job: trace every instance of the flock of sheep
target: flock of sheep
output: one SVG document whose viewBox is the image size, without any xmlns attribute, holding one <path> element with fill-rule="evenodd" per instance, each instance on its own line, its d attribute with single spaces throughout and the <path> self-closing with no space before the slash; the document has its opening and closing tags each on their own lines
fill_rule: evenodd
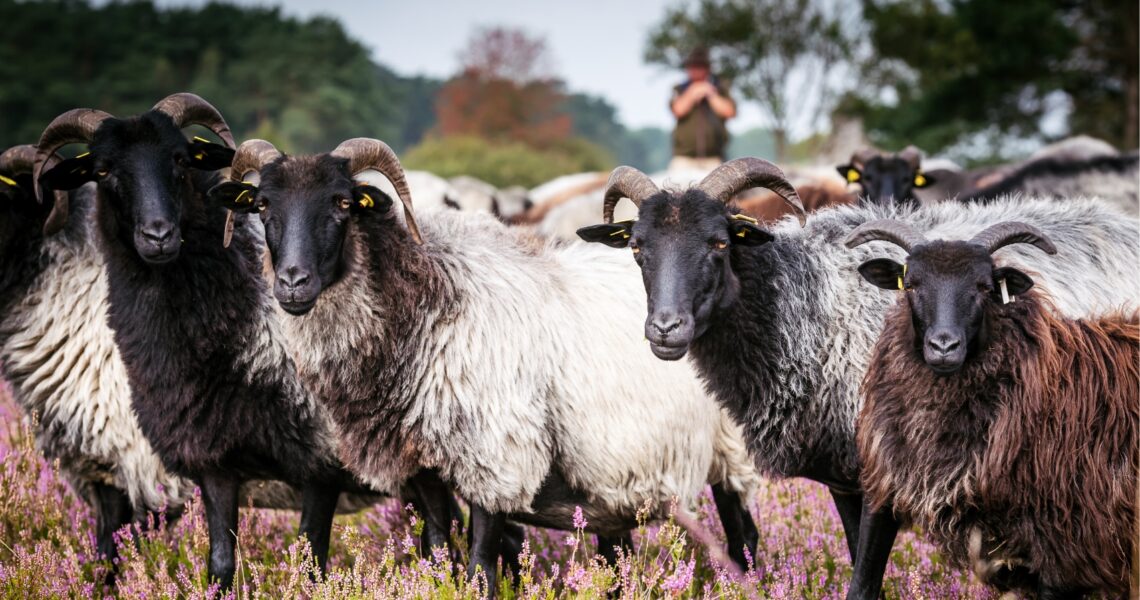
<svg viewBox="0 0 1140 600">
<path fill-rule="evenodd" d="M 92 108 L 67 111 L 48 124 L 36 146 L 14 147 L 0 155 L 0 362 L 21 407 L 35 418 L 37 441 L 97 512 L 99 551 L 114 556 L 114 531 L 163 507 L 177 515 L 195 485 L 201 489 L 210 537 L 209 575 L 231 586 L 239 505 L 297 508 L 316 561 L 323 569 L 334 515 L 398 494 L 425 516 L 424 545 L 446 546 L 460 497 L 470 505 L 468 574 L 494 584 L 500 558 L 508 568 L 517 557 L 521 523 L 573 530 L 579 512 L 611 562 L 646 505 L 661 519 L 675 499 L 684 511 L 711 484 L 732 560 L 746 569 L 758 532 L 746 505 L 760 477 L 806 477 L 828 485 L 842 521 L 855 569 L 848 598 L 877 598 L 897 528 L 913 522 L 940 545 L 947 557 L 995 586 L 1050 598 L 1127 593 L 1137 542 L 1140 394 L 1138 159 L 1077 139 L 1020 164 L 976 173 L 924 165 L 917 150 L 859 153 L 836 171 L 782 171 L 763 159 L 735 159 L 676 188 L 634 169 L 569 176 L 527 192 L 404 171 L 389 146 L 361 137 L 316 156 L 286 156 L 262 139 L 237 145 L 221 114 L 202 98 L 183 92 L 142 114 L 122 119 Z M 189 125 L 206 126 L 223 144 L 184 136 Z M 76 142 L 87 152 L 65 160 L 56 151 Z"/>
</svg>

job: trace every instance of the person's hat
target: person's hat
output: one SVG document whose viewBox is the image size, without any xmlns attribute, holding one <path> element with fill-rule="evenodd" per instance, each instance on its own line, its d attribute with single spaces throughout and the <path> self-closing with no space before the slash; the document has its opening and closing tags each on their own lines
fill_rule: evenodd
<svg viewBox="0 0 1140 600">
<path fill-rule="evenodd" d="M 710 61 L 708 48 L 701 46 L 695 48 L 687 55 L 682 64 L 682 67 L 698 66 L 709 67 L 711 63 Z"/>
</svg>

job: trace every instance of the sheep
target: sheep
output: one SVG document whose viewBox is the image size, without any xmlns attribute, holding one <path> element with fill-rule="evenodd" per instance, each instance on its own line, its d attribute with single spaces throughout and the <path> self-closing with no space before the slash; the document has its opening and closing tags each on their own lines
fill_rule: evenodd
<svg viewBox="0 0 1140 600">
<path fill-rule="evenodd" d="M 488 551 L 506 517 L 541 526 L 573 530 L 575 506 L 580 507 L 604 554 L 635 525 L 638 508 L 649 501 L 658 517 L 674 497 L 687 505 L 707 482 L 712 481 L 735 560 L 744 562 L 743 546 L 754 547 L 756 531 L 740 500 L 758 480 L 735 424 L 705 395 L 688 364 L 667 365 L 653 359 L 634 330 L 622 324 L 643 306 L 631 260 L 611 250 L 583 245 L 537 245 L 493 218 L 440 212 L 418 225 L 397 156 L 379 140 L 356 139 L 344 142 L 330 154 L 284 157 L 265 141 L 246 141 L 235 156 L 231 179 L 210 191 L 210 200 L 234 211 L 261 212 L 276 274 L 274 294 L 288 317 L 284 328 L 296 345 L 311 349 L 298 359 L 299 374 L 328 406 L 337 425 L 342 461 L 363 480 L 383 489 L 423 467 L 435 468 L 470 504 L 474 534 L 468 577 L 482 570 L 494 590 L 495 559 Z M 374 187 L 353 180 L 355 175 L 370 168 L 390 178 L 403 205 L 404 223 L 394 215 L 393 201 Z"/>
<path fill-rule="evenodd" d="M 917 206 L 920 201 L 914 192 L 935 184 L 937 179 L 923 172 L 921 167 L 922 153 L 917 147 L 911 145 L 896 153 L 882 153 L 869 147 L 853 154 L 849 163 L 837 166 L 837 171 L 849 183 L 858 183 L 862 188 L 864 199 L 868 202 L 882 204 L 893 202 L 905 205 Z"/>
<path fill-rule="evenodd" d="M 193 484 L 167 471 L 142 433 L 131 410 L 129 383 L 106 318 L 106 282 L 95 238 L 93 185 L 84 186 L 65 198 L 56 192 L 56 202 L 69 201 L 70 213 L 61 230 L 45 237 L 42 230 L 53 203 L 36 203 L 31 178 L 36 147 L 28 145 L 11 148 L 0 156 L 0 192 L 5 198 L 0 216 L 0 270 L 5 276 L 0 284 L 0 362 L 18 405 L 31 419 L 38 448 L 49 458 L 58 460 L 62 473 L 78 496 L 93 508 L 96 519 L 96 550 L 112 562 L 117 553 L 113 534 L 131 521 L 146 522 L 147 512 L 167 511 L 168 517 L 176 517 L 192 494 Z M 272 482 L 257 481 L 243 487 L 241 503 L 266 508 L 300 508 L 297 490 Z M 344 495 L 337 511 L 351 513 L 379 500 L 377 495 Z"/>
<path fill-rule="evenodd" d="M 919 229 L 954 235 L 973 234 L 986 224 L 1015 217 L 1035 224 L 1066 243 L 1065 259 L 1039 269 L 1043 281 L 1066 289 L 1056 295 L 1060 308 L 1073 316 L 1087 314 L 1103 302 L 1110 306 L 1127 301 L 1140 284 L 1135 267 L 1140 260 L 1134 240 L 1140 233 L 1138 221 L 1099 203 L 1006 200 L 988 205 L 941 204 L 919 208 L 874 205 L 838 207 L 763 228 L 736 213 L 727 203 L 742 189 L 759 185 L 775 190 L 792 205 L 800 204 L 794 190 L 777 167 L 754 158 L 730 160 L 689 191 L 664 192 L 638 170 L 621 166 L 612 174 L 603 209 L 604 224 L 580 229 L 583 240 L 630 248 L 641 267 L 648 301 L 645 334 L 655 355 L 667 361 L 690 355 L 711 393 L 742 423 L 753 459 L 763 474 L 810 478 L 829 486 L 844 526 L 855 569 L 848 597 L 877 597 L 897 524 L 888 511 L 871 511 L 862 501 L 853 428 L 862 403 L 858 390 L 889 302 L 858 292 L 857 256 L 840 244 L 847 232 L 867 220 L 897 215 Z M 640 206 L 638 221 L 613 223 L 613 208 L 623 196 Z M 1013 262 L 1022 259 L 1017 247 L 1002 250 Z"/>
<path fill-rule="evenodd" d="M 982 579 L 1004 589 L 1036 590 L 1041 598 L 1071 597 L 1094 591 L 1116 598 L 1127 591 L 1135 520 L 1140 450 L 1137 433 L 1140 416 L 1140 314 L 1135 311 L 1079 321 L 1058 316 L 1045 294 L 1038 293 L 1030 276 L 1011 266 L 996 267 L 990 254 L 1006 245 L 1024 243 L 1056 255 L 1057 249 L 1044 233 L 1025 223 L 1005 222 L 991 226 L 968 241 L 928 240 L 904 222 L 883 220 L 864 223 L 851 234 L 846 243 L 850 248 L 877 239 L 899 245 L 907 254 L 905 266 L 885 257 L 860 264 L 859 272 L 871 285 L 890 290 L 904 290 L 889 312 L 863 384 L 864 404 L 856 432 L 864 487 L 872 508 L 888 508 L 922 526 L 958 565 L 972 566 Z"/>
<path fill-rule="evenodd" d="M 982 202 L 1013 194 L 1052 198 L 1061 200 L 1078 197 L 1098 198 L 1115 205 L 1126 213 L 1137 214 L 1140 210 L 1140 155 L 1136 151 L 1125 154 L 1095 156 L 1087 159 L 1073 160 L 1065 158 L 1046 157 L 1027 162 L 990 185 L 972 191 L 959 197 L 960 202 Z"/>
<path fill-rule="evenodd" d="M 167 470 L 200 486 L 210 533 L 209 576 L 227 588 L 232 585 L 239 485 L 252 479 L 282 480 L 303 490 L 301 532 L 306 535 L 321 569 L 325 562 L 333 513 L 341 488 L 360 489 L 336 460 L 336 443 L 327 414 L 301 386 L 284 344 L 264 279 L 259 278 L 263 248 L 252 227 L 241 218 L 226 235 L 227 213 L 206 208 L 202 192 L 217 179 L 216 169 L 228 167 L 233 154 L 233 139 L 219 111 L 194 94 L 174 94 L 139 116 L 120 119 L 98 110 L 76 109 L 58 116 L 42 133 L 33 172 L 35 181 L 55 190 L 68 190 L 94 180 L 97 198 L 94 214 L 107 285 L 107 318 L 129 382 L 131 402 L 139 427 Z M 49 169 L 47 158 L 63 145 L 88 142 L 89 152 Z M 183 138 L 181 127 L 194 123 L 212 129 L 228 146 Z M 50 234 L 68 221 L 69 203 L 57 201 L 44 225 Z"/>
</svg>

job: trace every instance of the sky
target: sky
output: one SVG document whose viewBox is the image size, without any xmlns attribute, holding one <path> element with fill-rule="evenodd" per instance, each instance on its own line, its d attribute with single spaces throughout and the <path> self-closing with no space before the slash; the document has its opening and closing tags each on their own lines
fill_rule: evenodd
<svg viewBox="0 0 1140 600">
<path fill-rule="evenodd" d="M 672 128 L 673 120 L 667 105 L 672 86 L 684 79 L 681 70 L 646 65 L 641 58 L 649 29 L 662 17 L 666 9 L 684 0 L 577 0 L 572 2 L 541 0 L 420 0 L 412 1 L 286 0 L 279 2 L 236 0 L 239 5 L 280 5 L 288 15 L 306 17 L 322 13 L 339 19 L 352 36 L 370 48 L 374 59 L 401 74 L 445 78 L 457 72 L 460 52 L 476 28 L 491 26 L 515 27 L 545 38 L 552 56 L 555 73 L 565 81 L 569 90 L 602 96 L 618 108 L 620 121 L 629 127 L 654 126 Z M 730 131 L 739 132 L 765 124 L 758 107 L 738 101 L 738 117 L 729 123 Z M 199 3 L 192 0 L 159 1 L 165 5 L 182 5 Z"/>
</svg>

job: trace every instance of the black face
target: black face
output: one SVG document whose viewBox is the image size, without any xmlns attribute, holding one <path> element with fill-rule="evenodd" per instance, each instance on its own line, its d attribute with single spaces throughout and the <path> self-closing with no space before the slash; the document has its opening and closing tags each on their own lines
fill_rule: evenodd
<svg viewBox="0 0 1140 600">
<path fill-rule="evenodd" d="M 198 139 L 189 142 L 168 115 L 152 111 L 136 117 L 121 119 L 112 118 L 104 121 L 95 134 L 88 153 L 65 161 L 43 175 L 42 184 L 49 189 L 72 189 L 90 181 L 95 181 L 104 198 L 108 199 L 118 222 L 126 227 L 132 243 L 142 259 L 151 264 L 165 264 L 177 258 L 181 247 L 181 225 L 184 206 L 194 198 L 195 190 L 191 178 L 193 169 L 212 171 L 229 166 L 234 150 Z"/>
<path fill-rule="evenodd" d="M 1009 267 L 995 268 L 990 254 L 981 246 L 960 241 L 933 241 L 914 248 L 905 267 L 889 259 L 873 259 L 860 266 L 860 273 L 870 282 L 884 289 L 899 289 L 900 281 L 905 290 L 915 334 L 915 350 L 921 351 L 924 362 L 936 373 L 949 374 L 956 371 L 986 343 L 988 327 L 985 319 L 987 303 L 1003 303 L 1001 281 L 1005 282 L 1007 296 L 1011 297 L 1023 293 L 1032 287 L 1033 282 L 1026 274 Z"/>
<path fill-rule="evenodd" d="M 703 334 L 714 311 L 732 305 L 739 295 L 739 281 L 732 270 L 732 246 L 755 246 L 771 240 L 772 236 L 749 220 L 737 219 L 723 204 L 696 190 L 690 190 L 680 197 L 663 192 L 645 200 L 640 206 L 638 221 L 582 228 L 577 232 L 582 239 L 618 247 L 629 245 L 642 271 L 648 302 L 648 314 L 645 324 L 645 334 L 655 355 L 663 360 L 677 360 L 684 356 L 693 340 Z"/>
<path fill-rule="evenodd" d="M 850 183 L 860 183 L 863 188 L 863 195 L 870 203 L 884 205 L 892 202 L 901 204 L 916 203 L 913 191 L 931 185 L 934 181 L 901 158 L 889 155 L 875 157 L 867 161 L 861 169 L 849 164 L 838 167 L 838 171 Z"/>
<path fill-rule="evenodd" d="M 219 184 L 209 192 L 210 200 L 237 211 L 259 211 L 265 227 L 265 235 L 275 271 L 274 293 L 281 307 L 289 313 L 299 315 L 311 310 L 323 290 L 337 281 L 341 273 L 343 250 L 349 220 L 353 213 L 366 210 L 388 212 L 393 201 L 376 188 L 355 184 L 349 173 L 347 159 L 322 155 L 314 157 L 293 157 L 280 159 L 260 169 L 260 186 L 230 182 Z"/>
</svg>

